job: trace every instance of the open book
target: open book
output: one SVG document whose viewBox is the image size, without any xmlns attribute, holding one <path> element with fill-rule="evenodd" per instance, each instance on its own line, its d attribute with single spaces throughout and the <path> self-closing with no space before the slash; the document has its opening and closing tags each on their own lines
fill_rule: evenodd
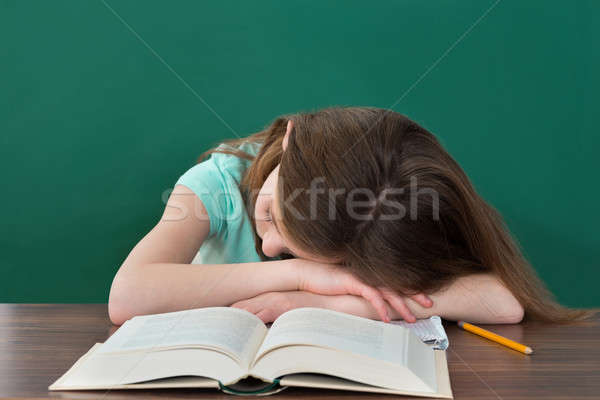
<svg viewBox="0 0 600 400">
<path fill-rule="evenodd" d="M 117 389 L 189 387 L 214 387 L 233 393 L 271 393 L 288 386 L 299 386 L 448 398 L 452 398 L 445 351 L 435 350 L 424 343 L 409 329 L 399 325 L 394 325 L 320 308 L 299 308 L 284 313 L 268 329 L 260 319 L 250 312 L 230 307 L 213 307 L 136 317 L 127 321 L 103 344 L 97 343 L 61 377 L 48 388 L 52 390 Z M 244 389 L 244 382 L 253 382 L 251 389 Z"/>
</svg>

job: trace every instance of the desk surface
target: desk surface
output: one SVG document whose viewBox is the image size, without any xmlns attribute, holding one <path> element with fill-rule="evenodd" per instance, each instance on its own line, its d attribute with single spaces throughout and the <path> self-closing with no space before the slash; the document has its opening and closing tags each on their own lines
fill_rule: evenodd
<svg viewBox="0 0 600 400">
<path fill-rule="evenodd" d="M 535 350 L 533 356 L 526 356 L 458 329 L 455 324 L 446 324 L 450 347 L 447 353 L 452 388 L 456 399 L 557 399 L 600 398 L 600 317 L 585 326 L 556 326 L 531 323 L 489 326 L 489 329 L 530 346 Z M 111 399 L 122 398 L 220 398 L 228 396 L 218 391 L 203 389 L 110 391 L 104 392 L 47 392 L 47 386 L 58 378 L 84 353 L 95 343 L 104 341 L 117 329 L 109 322 L 106 304 L 0 304 L 0 397 L 33 398 Z M 271 398 L 372 398 L 409 398 L 386 395 L 359 394 L 351 392 L 294 388 L 289 388 Z"/>
</svg>

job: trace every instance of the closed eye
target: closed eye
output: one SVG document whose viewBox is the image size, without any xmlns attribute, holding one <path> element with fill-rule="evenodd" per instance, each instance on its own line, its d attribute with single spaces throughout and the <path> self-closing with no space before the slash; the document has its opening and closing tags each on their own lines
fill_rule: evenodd
<svg viewBox="0 0 600 400">
<path fill-rule="evenodd" d="M 272 222 L 272 218 L 271 213 L 269 208 L 266 213 L 264 219 L 265 221 Z"/>
</svg>

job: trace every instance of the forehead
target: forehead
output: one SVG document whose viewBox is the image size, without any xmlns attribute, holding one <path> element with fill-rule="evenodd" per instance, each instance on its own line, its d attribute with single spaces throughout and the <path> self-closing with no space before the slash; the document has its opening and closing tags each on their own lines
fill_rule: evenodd
<svg viewBox="0 0 600 400">
<path fill-rule="evenodd" d="M 259 191 L 256 201 L 256 208 L 266 208 L 272 201 L 277 181 L 277 173 L 278 169 L 276 167 L 269 175 L 265 181 L 263 185 Z"/>
<path fill-rule="evenodd" d="M 259 196 L 272 196 L 274 193 L 276 186 L 278 175 L 278 167 L 276 167 L 267 177 L 264 183 L 259 192 Z"/>
</svg>

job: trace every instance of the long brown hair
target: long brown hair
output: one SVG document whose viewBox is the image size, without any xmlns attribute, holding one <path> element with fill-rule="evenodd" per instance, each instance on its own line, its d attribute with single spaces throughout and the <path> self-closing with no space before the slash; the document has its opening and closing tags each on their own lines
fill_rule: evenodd
<svg viewBox="0 0 600 400">
<path fill-rule="evenodd" d="M 331 107 L 319 111 L 287 115 L 277 118 L 264 130 L 244 139 L 229 142 L 232 150 L 212 150 L 202 155 L 200 160 L 213 151 L 225 152 L 249 159 L 253 157 L 234 148 L 243 142 L 257 142 L 263 145 L 242 180 L 243 193 L 246 197 L 248 214 L 254 225 L 254 208 L 257 194 L 271 171 L 280 163 L 278 193 L 282 224 L 286 232 L 298 247 L 321 256 L 342 259 L 345 267 L 368 284 L 386 286 L 404 294 L 436 292 L 460 276 L 486 272 L 496 274 L 524 307 L 526 317 L 544 321 L 565 322 L 581 319 L 589 315 L 590 311 L 569 309 L 556 303 L 521 252 L 498 211 L 477 194 L 469 179 L 458 164 L 446 151 L 433 134 L 401 114 L 390 110 L 368 107 Z M 294 123 L 286 151 L 281 150 L 288 119 Z M 256 251 L 265 259 L 260 240 L 255 230 Z M 406 212 L 402 218 L 390 218 L 402 209 Z M 314 196 L 315 182 L 319 185 L 321 196 Z M 351 210 L 348 206 L 349 196 L 355 203 Z"/>
</svg>

